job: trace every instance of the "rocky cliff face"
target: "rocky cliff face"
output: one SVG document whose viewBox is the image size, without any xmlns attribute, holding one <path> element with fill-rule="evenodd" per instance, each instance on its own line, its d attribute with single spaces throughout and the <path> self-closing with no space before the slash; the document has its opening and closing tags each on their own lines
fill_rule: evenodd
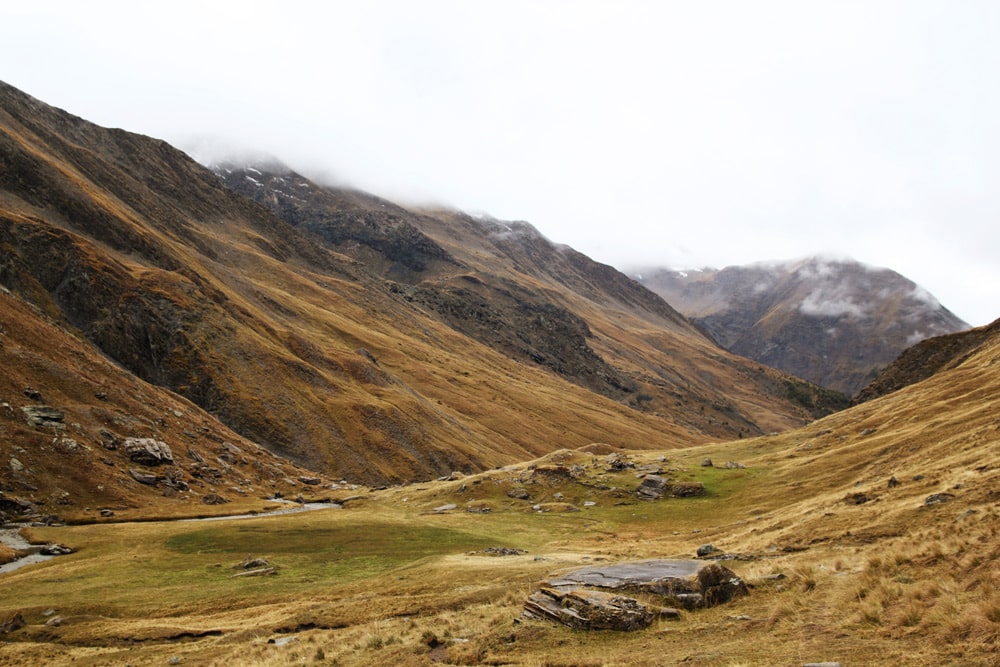
<svg viewBox="0 0 1000 667">
<path fill-rule="evenodd" d="M 285 171 L 243 170 L 235 187 L 160 140 L 98 127 L 0 84 L 0 283 L 24 312 L 76 341 L 87 354 L 111 359 L 137 380 L 175 393 L 234 433 L 304 467 L 367 484 L 420 479 L 525 460 L 558 448 L 609 440 L 626 447 L 668 447 L 708 439 L 779 430 L 808 420 L 808 408 L 787 398 L 785 376 L 723 351 L 652 293 L 617 272 L 546 240 L 526 224 L 474 219 L 452 211 L 406 209 L 364 193 L 324 188 Z M 31 365 L 7 354 L 4 367 L 18 368 L 18 384 L 42 384 L 38 366 L 67 367 L 66 358 L 44 349 Z M 163 433 L 123 432 L 120 436 L 153 438 L 177 449 Z M 80 409 L 109 408 L 91 394 Z M 0 399 L 18 408 L 13 384 Z M 145 392 L 152 410 L 162 394 Z"/>
<path fill-rule="evenodd" d="M 967 329 L 967 325 L 936 301 L 928 292 L 892 270 L 874 268 L 852 261 L 811 258 L 792 263 L 737 266 L 720 270 L 680 271 L 657 269 L 640 271 L 640 281 L 699 324 L 727 349 L 852 396 L 907 347 L 925 338 Z"/>
</svg>

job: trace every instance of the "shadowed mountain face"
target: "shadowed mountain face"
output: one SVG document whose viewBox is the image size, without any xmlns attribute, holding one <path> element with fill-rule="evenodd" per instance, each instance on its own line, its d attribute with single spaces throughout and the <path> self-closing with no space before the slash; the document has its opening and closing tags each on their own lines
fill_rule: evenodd
<svg viewBox="0 0 1000 667">
<path fill-rule="evenodd" d="M 956 367 L 979 350 L 989 341 L 996 341 L 1000 336 L 1000 319 L 989 325 L 956 333 L 926 339 L 905 350 L 868 385 L 858 393 L 854 400 L 856 405 L 898 390 L 926 379 L 937 373 Z"/>
<path fill-rule="evenodd" d="M 968 325 L 938 303 L 927 291 L 892 270 L 874 268 L 856 262 L 811 258 L 788 264 L 760 264 L 699 271 L 643 270 L 639 280 L 697 323 L 727 349 L 851 396 L 873 379 L 877 373 L 906 348 L 926 338 L 967 329 Z"/>
<path fill-rule="evenodd" d="M 452 211 L 406 209 L 363 193 L 320 187 L 283 168 L 221 171 L 225 181 L 161 141 L 118 130 L 102 129 L 0 84 L 0 281 L 24 322 L 8 330 L 33 331 L 44 325 L 72 339 L 82 359 L 93 359 L 85 374 L 107 401 L 80 394 L 73 410 L 137 410 L 100 387 L 127 386 L 96 360 L 112 360 L 140 381 L 170 390 L 222 422 L 217 427 L 323 474 L 369 483 L 424 479 L 453 471 L 482 469 L 600 440 L 637 448 L 662 448 L 784 429 L 807 421 L 820 393 L 807 386 L 789 401 L 789 377 L 721 350 L 655 295 L 616 271 L 545 239 L 527 224 L 475 219 Z M 58 336 L 51 335 L 53 349 L 30 362 L 7 346 L 3 361 L 19 384 L 35 384 L 42 396 L 59 396 L 38 367 L 68 367 Z M 26 428 L 19 409 L 33 400 L 5 385 L 7 434 Z M 118 436 L 168 437 L 167 429 L 153 418 L 143 429 L 120 427 Z M 25 448 L 20 462 L 43 478 L 47 465 Z M 164 393 L 147 392 L 143 405 L 155 410 Z M 100 441 L 81 417 L 82 441 Z"/>
</svg>

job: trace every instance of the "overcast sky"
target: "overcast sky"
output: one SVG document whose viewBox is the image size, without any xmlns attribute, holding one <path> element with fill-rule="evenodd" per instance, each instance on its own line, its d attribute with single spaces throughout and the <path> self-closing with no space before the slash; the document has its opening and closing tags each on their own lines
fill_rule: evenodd
<svg viewBox="0 0 1000 667">
<path fill-rule="evenodd" d="M 126 2 L 32 0 L 0 6 L 0 78 L 45 101 L 95 122 L 163 138 L 192 152 L 195 146 L 231 146 L 271 153 L 308 175 L 322 174 L 401 202 L 437 202 L 502 218 L 530 221 L 546 236 L 620 268 L 646 264 L 693 268 L 834 253 L 897 270 L 931 291 L 943 304 L 975 326 L 1000 316 L 1000 1 L 787 1 L 422 1 L 418 0 Z"/>
</svg>

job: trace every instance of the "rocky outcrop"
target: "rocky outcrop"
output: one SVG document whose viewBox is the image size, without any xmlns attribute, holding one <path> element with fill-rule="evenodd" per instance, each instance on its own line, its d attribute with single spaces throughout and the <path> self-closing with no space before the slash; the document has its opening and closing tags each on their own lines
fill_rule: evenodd
<svg viewBox="0 0 1000 667">
<path fill-rule="evenodd" d="M 171 450 L 166 443 L 150 438 L 126 438 L 125 443 L 125 451 L 132 462 L 150 466 L 157 466 L 161 464 L 173 464 L 174 460 Z"/>
<path fill-rule="evenodd" d="M 651 560 L 580 568 L 543 582 L 538 590 L 530 596 L 523 611 L 529 617 L 552 620 L 574 628 L 632 630 L 647 627 L 655 617 L 672 617 L 680 613 L 671 607 L 651 607 L 623 594 L 636 593 L 655 596 L 666 604 L 677 605 L 689 610 L 722 604 L 749 593 L 746 584 L 733 572 L 717 563 L 693 560 Z"/>
<path fill-rule="evenodd" d="M 551 620 L 575 629 L 631 631 L 648 627 L 658 615 L 657 611 L 630 597 L 601 591 L 578 589 L 566 591 L 550 588 L 543 588 L 531 595 L 525 604 L 524 613 L 531 617 Z"/>
<path fill-rule="evenodd" d="M 41 405 L 34 405 L 32 406 L 26 406 L 21 408 L 28 423 L 33 426 L 45 427 L 55 429 L 64 429 L 64 413 L 57 409 Z"/>
</svg>

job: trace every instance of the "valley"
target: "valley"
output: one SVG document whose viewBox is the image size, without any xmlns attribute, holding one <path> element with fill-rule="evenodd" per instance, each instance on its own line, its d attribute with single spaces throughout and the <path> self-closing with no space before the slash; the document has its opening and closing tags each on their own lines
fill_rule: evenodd
<svg viewBox="0 0 1000 667">
<path fill-rule="evenodd" d="M 531 225 L 432 207 L 404 207 L 363 192 L 319 184 L 279 163 L 200 165 L 163 141 L 94 125 L 0 83 L 0 520 L 34 545 L 62 544 L 71 552 L 0 574 L 0 665 L 598 665 L 982 665 L 1000 660 L 1000 547 L 1000 331 L 997 324 L 929 339 L 906 350 L 854 399 L 738 354 L 627 275 L 547 239 Z M 524 615 L 525 603 L 541 584 L 572 569 L 651 559 L 680 559 L 725 565 L 747 586 L 747 594 L 716 606 L 685 608 L 634 631 L 580 630 Z M 635 605 L 661 605 L 648 593 L 636 593 Z M 0 547 L 0 561 L 20 556 L 16 547 Z M 899 303 L 879 310 L 890 321 Z M 276 513 L 293 505 L 314 511 Z"/>
</svg>

